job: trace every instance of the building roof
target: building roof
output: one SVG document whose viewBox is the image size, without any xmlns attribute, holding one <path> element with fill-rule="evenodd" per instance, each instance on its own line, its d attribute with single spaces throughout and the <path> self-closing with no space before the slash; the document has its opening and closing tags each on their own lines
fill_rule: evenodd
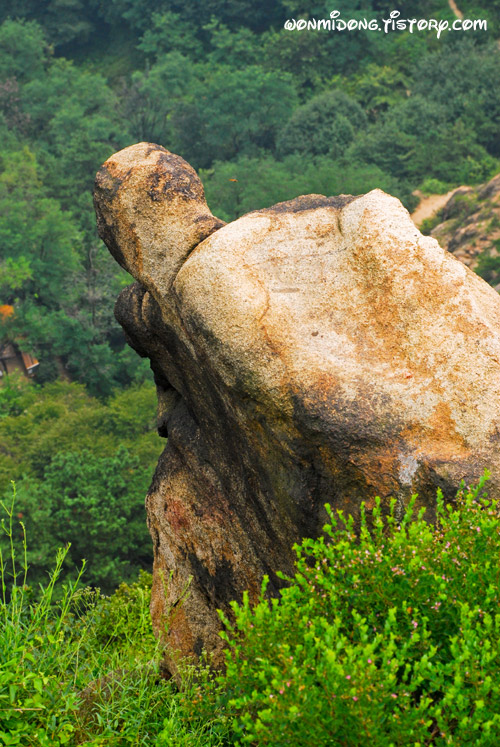
<svg viewBox="0 0 500 747">
<path fill-rule="evenodd" d="M 7 373 L 14 368 L 23 368 L 28 375 L 32 374 L 34 369 L 39 365 L 39 361 L 29 353 L 23 352 L 17 343 L 11 341 L 7 339 L 0 343 L 0 374 Z M 11 305 L 0 305 L 0 323 L 12 316 L 15 308 Z"/>
</svg>

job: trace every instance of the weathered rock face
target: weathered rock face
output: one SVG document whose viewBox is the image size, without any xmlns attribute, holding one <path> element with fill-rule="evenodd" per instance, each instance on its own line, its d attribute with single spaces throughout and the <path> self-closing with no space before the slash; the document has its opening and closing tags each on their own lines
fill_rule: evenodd
<svg viewBox="0 0 500 747">
<path fill-rule="evenodd" d="M 358 518 L 360 503 L 380 495 L 385 506 L 396 496 L 401 509 L 413 491 L 432 516 L 437 485 L 452 496 L 461 480 L 474 481 L 487 466 L 500 475 L 500 295 L 430 238 L 421 235 L 398 200 L 378 190 L 360 197 L 307 195 L 245 216 L 225 226 L 209 213 L 200 181 L 189 165 L 159 146 L 142 143 L 111 156 L 97 175 L 95 197 L 99 231 L 114 256 L 138 281 L 120 295 L 115 312 L 136 352 L 150 358 L 158 387 L 160 432 L 169 437 L 146 501 L 155 557 L 152 615 L 158 633 L 168 623 L 169 667 L 175 669 L 176 656 L 200 652 L 203 647 L 220 656 L 218 608 L 228 611 L 228 603 L 247 589 L 256 597 L 264 572 L 271 576 L 271 593 L 280 585 L 274 571 L 293 572 L 292 542 L 321 532 L 326 501 Z"/>
<path fill-rule="evenodd" d="M 487 183 L 475 188 L 461 187 L 455 191 L 453 195 L 438 214 L 441 220 L 432 230 L 432 236 L 437 239 L 440 245 L 469 267 L 479 272 L 496 290 L 500 291 L 500 213 L 500 173 Z"/>
</svg>

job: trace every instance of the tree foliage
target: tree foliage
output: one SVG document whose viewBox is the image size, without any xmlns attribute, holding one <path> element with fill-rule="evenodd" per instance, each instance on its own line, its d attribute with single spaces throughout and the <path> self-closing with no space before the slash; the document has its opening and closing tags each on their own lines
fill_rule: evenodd
<svg viewBox="0 0 500 747">
<path fill-rule="evenodd" d="M 71 574 L 84 557 L 88 562 L 87 583 L 101 587 L 107 594 L 122 581 L 134 578 L 140 568 L 149 568 L 152 560 L 152 547 L 145 520 L 144 500 L 162 444 L 155 429 L 155 391 L 151 383 L 119 392 L 105 403 L 90 397 L 82 385 L 61 381 L 40 387 L 19 377 L 10 376 L 6 386 L 0 387 L 0 494 L 7 499 L 11 479 L 17 482 L 17 509 L 30 537 L 29 564 L 34 585 L 45 581 L 45 570 L 50 566 L 58 548 L 72 542 L 64 572 Z M 0 549 L 4 546 L 4 539 L 0 538 Z"/>
<path fill-rule="evenodd" d="M 299 153 L 305 156 L 321 156 L 334 158 L 341 156 L 354 139 L 356 131 L 366 126 L 367 119 L 363 110 L 357 102 L 342 91 L 329 91 L 315 97 L 296 109 L 285 126 L 281 131 L 278 143 L 278 152 L 282 154 L 293 153 Z"/>
<path fill-rule="evenodd" d="M 259 158 L 243 157 L 232 163 L 216 162 L 211 170 L 201 171 L 208 203 L 214 214 L 226 221 L 233 220 L 248 212 L 305 194 L 361 194 L 377 187 L 397 196 L 410 208 L 414 203 L 409 186 L 384 172 L 374 164 L 324 158 L 309 159 L 293 153 L 280 162 L 271 157 Z"/>
<path fill-rule="evenodd" d="M 44 469 L 41 481 L 26 477 L 17 484 L 17 510 L 31 539 L 28 560 L 33 583 L 43 582 L 46 571 L 52 561 L 56 549 L 70 543 L 71 547 L 67 556 L 66 573 L 72 573 L 86 559 L 86 583 L 99 587 L 108 594 L 122 582 L 133 579 L 140 568 L 150 569 L 152 559 L 151 543 L 145 520 L 144 497 L 151 474 L 149 469 L 140 466 L 138 458 L 121 445 L 112 456 L 99 456 L 88 449 L 58 452 Z"/>
</svg>

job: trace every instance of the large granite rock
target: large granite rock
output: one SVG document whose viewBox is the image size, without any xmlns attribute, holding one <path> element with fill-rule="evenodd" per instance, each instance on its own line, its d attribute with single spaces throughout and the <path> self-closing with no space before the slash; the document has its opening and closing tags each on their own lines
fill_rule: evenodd
<svg viewBox="0 0 500 747">
<path fill-rule="evenodd" d="M 325 501 L 359 518 L 360 503 L 381 496 L 385 508 L 395 496 L 400 512 L 414 491 L 432 518 L 438 485 L 451 497 L 462 479 L 474 482 L 487 466 L 499 475 L 500 411 L 500 296 L 431 238 L 421 235 L 398 200 L 378 190 L 359 197 L 309 195 L 249 214 L 225 226 L 210 214 L 197 174 L 186 162 L 157 145 L 139 143 L 112 156 L 97 174 L 95 200 L 99 230 L 113 255 L 137 280 L 119 298 L 115 312 L 136 352 L 150 358 L 158 389 L 160 433 L 169 437 L 147 497 L 147 513 L 155 555 L 152 615 L 158 633 L 168 624 L 168 665 L 173 672 L 177 656 L 209 650 L 220 660 L 218 607 L 224 609 L 247 588 L 255 599 L 264 573 L 269 573 L 271 594 L 280 586 L 275 571 L 293 572 L 292 543 L 321 532 Z M 495 479 L 490 490 L 499 492 Z"/>
</svg>

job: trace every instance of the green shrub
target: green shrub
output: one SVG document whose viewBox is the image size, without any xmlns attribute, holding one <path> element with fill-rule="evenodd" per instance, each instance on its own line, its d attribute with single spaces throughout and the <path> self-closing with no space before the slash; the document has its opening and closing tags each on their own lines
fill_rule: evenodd
<svg viewBox="0 0 500 747">
<path fill-rule="evenodd" d="M 16 544 L 15 497 L 14 493 L 9 504 L 0 503 L 6 515 L 1 527 L 7 538 L 8 552 L 0 555 L 0 745 L 26 747 L 162 747 L 223 747 L 228 729 L 222 715 L 198 707 L 206 699 L 214 703 L 216 689 L 213 675 L 205 668 L 184 667 L 181 688 L 157 676 L 163 648 L 153 637 L 149 607 L 151 576 L 142 572 L 135 583 L 121 585 L 112 597 L 103 597 L 98 590 L 77 589 L 80 578 L 57 593 L 62 565 L 68 549 L 59 551 L 54 570 L 35 602 L 29 586 L 28 552 L 25 533 L 20 549 Z"/>
<path fill-rule="evenodd" d="M 490 284 L 495 285 L 499 282 L 500 274 L 500 257 L 498 253 L 500 250 L 500 240 L 495 240 L 493 243 L 493 252 L 489 248 L 479 255 L 477 265 L 475 270 L 477 274 Z"/>
<path fill-rule="evenodd" d="M 449 207 L 447 212 L 448 218 L 452 218 L 456 220 L 455 227 L 458 228 L 462 225 L 466 218 L 475 213 L 478 209 L 478 196 L 474 193 L 464 193 L 466 194 L 457 193 L 454 197 L 451 207 Z"/>
<path fill-rule="evenodd" d="M 394 518 L 394 500 L 390 514 L 384 519 L 378 500 L 373 511 L 371 534 L 363 513 L 359 537 L 355 534 L 353 520 L 328 509 L 332 523 L 324 527 L 325 536 L 296 545 L 296 576 L 271 604 L 263 598 L 253 610 L 246 595 L 240 605 L 233 603 L 235 624 L 225 619 L 228 645 L 225 704 L 232 714 L 238 744 L 280 745 L 372 745 L 376 747 L 439 745 L 497 745 L 500 738 L 500 614 L 499 609 L 500 537 L 499 504 L 482 493 L 486 473 L 476 489 L 459 492 L 455 505 L 446 505 L 439 490 L 437 498 L 437 521 L 435 527 L 423 520 L 424 508 L 413 521 L 413 498 L 400 525 Z"/>
<path fill-rule="evenodd" d="M 137 580 L 130 584 L 122 583 L 110 597 L 98 596 L 98 602 L 93 612 L 93 632 L 97 640 L 102 644 L 107 646 L 121 644 L 126 641 L 139 641 L 143 648 L 145 640 L 153 641 L 151 616 L 149 610 L 152 582 L 152 575 L 141 569 Z"/>
<path fill-rule="evenodd" d="M 442 217 L 443 213 L 442 209 L 436 212 L 433 216 L 424 219 L 421 223 L 419 227 L 420 232 L 424 235 L 431 235 L 433 229 L 437 226 L 442 222 Z"/>
<path fill-rule="evenodd" d="M 450 190 L 450 185 L 438 179 L 431 177 L 424 179 L 421 186 L 420 191 L 426 196 L 434 194 L 445 194 Z"/>
</svg>

